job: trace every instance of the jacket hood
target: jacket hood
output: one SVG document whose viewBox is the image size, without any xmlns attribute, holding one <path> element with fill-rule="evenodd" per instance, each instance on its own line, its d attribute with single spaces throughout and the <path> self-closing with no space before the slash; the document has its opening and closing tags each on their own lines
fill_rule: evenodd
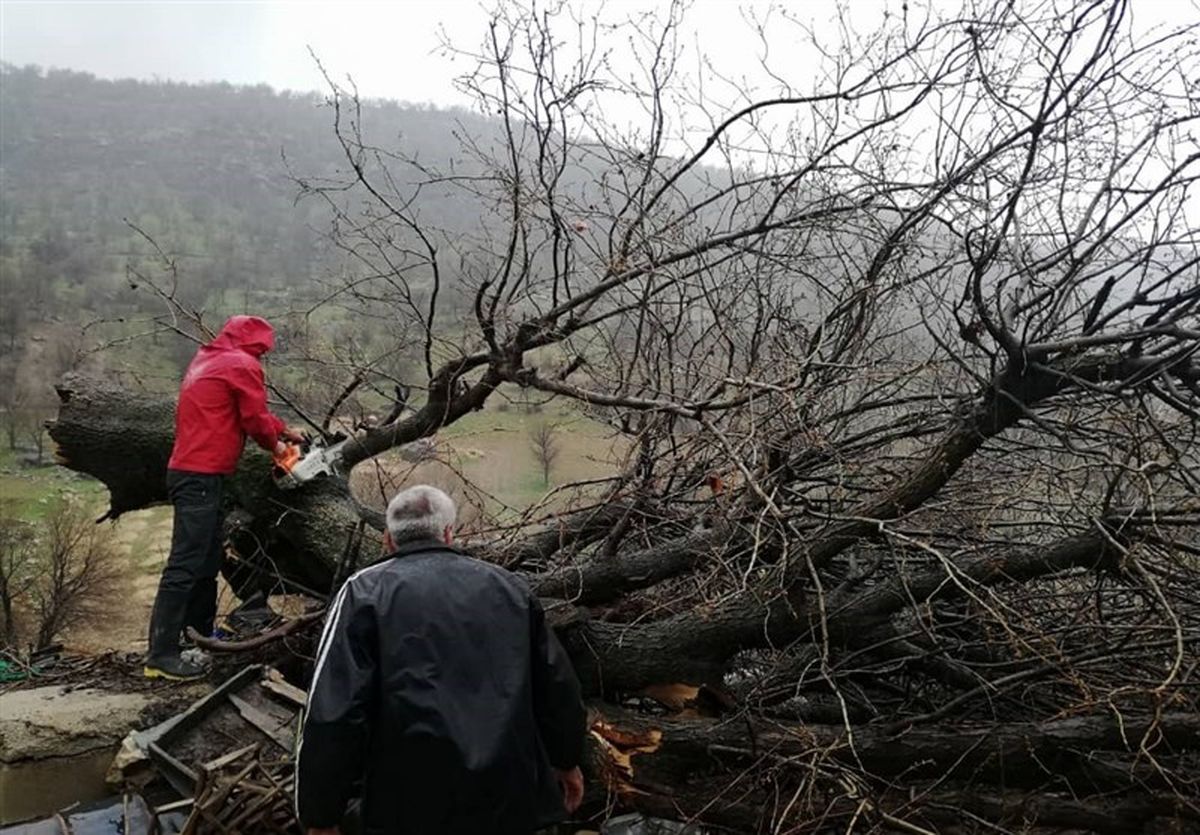
<svg viewBox="0 0 1200 835">
<path fill-rule="evenodd" d="M 258 316 L 236 315 L 229 318 L 218 335 L 207 347 L 216 348 L 236 348 L 257 357 L 269 352 L 274 347 L 274 330 L 266 320 Z"/>
</svg>

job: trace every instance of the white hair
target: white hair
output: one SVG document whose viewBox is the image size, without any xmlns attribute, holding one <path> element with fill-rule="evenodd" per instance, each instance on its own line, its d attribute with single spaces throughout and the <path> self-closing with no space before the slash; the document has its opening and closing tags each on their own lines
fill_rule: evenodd
<svg viewBox="0 0 1200 835">
<path fill-rule="evenodd" d="M 426 485 L 418 485 L 401 490 L 389 503 L 386 513 L 386 523 L 394 545 L 418 539 L 442 539 L 445 529 L 454 525 L 456 518 L 456 507 L 452 499 L 440 489 Z"/>
</svg>

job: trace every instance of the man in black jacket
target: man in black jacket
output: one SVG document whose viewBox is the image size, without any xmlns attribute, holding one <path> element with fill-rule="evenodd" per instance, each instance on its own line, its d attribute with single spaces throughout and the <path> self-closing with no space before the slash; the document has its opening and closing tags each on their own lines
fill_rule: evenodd
<svg viewBox="0 0 1200 835">
<path fill-rule="evenodd" d="M 578 681 L 536 598 L 520 579 L 499 567 L 475 560 L 450 545 L 456 512 L 452 499 L 438 489 L 421 485 L 401 491 L 388 506 L 386 543 L 391 556 L 354 574 L 342 587 L 329 611 L 319 646 L 296 762 L 297 814 L 311 835 L 335 834 L 350 799 L 361 792 L 363 832 L 369 835 L 513 835 L 529 833 L 577 809 L 583 794 L 580 764 L 587 723 Z"/>
</svg>

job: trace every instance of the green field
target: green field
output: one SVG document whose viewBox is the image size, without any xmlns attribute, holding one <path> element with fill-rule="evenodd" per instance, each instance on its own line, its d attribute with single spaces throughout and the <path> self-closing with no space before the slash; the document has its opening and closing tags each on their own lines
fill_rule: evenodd
<svg viewBox="0 0 1200 835">
<path fill-rule="evenodd" d="M 547 511 L 560 507 L 566 498 L 561 489 L 575 483 L 605 478 L 621 471 L 624 442 L 607 426 L 580 413 L 573 405 L 552 402 L 535 408 L 504 396 L 511 393 L 501 390 L 485 410 L 467 415 L 435 436 L 438 460 L 412 465 L 394 453 L 379 457 L 375 467 L 362 466 L 351 483 L 360 499 L 381 508 L 386 493 L 406 484 L 429 483 L 447 490 L 463 504 L 478 504 L 485 513 L 505 520 L 545 501 Z M 548 483 L 544 478 L 529 435 L 535 427 L 550 424 L 557 452 Z M 459 521 L 469 530 L 479 512 L 465 510 Z"/>
<path fill-rule="evenodd" d="M 72 497 L 96 506 L 99 516 L 107 500 L 107 493 L 103 485 L 93 479 L 72 472 L 54 464 L 52 454 L 47 453 L 45 466 L 37 467 L 25 466 L 21 461 L 21 457 L 32 454 L 27 452 L 13 452 L 6 447 L 0 451 L 0 501 L 11 508 L 19 518 L 33 521 L 43 518 L 56 499 L 62 497 Z"/>
</svg>

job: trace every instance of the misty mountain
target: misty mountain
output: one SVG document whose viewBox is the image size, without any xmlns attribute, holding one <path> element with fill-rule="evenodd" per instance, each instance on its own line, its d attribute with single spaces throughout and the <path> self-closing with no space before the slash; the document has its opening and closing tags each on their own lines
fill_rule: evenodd
<svg viewBox="0 0 1200 835">
<path fill-rule="evenodd" d="M 348 165 L 333 132 L 333 110 L 319 94 L 277 92 L 266 86 L 101 80 L 85 73 L 5 65 L 0 76 L 0 281 L 5 303 L 19 299 L 29 315 L 54 315 L 63 304 L 100 311 L 128 303 L 124 265 L 151 251 L 147 243 L 124 223 L 127 218 L 178 259 L 193 302 L 203 303 L 206 294 L 247 286 L 263 289 L 297 287 L 333 268 L 337 259 L 328 246 L 329 208 L 320 200 L 297 201 L 299 177 L 310 181 L 344 176 Z M 362 128 L 372 141 L 445 168 L 459 132 L 487 134 L 487 121 L 470 113 L 375 101 L 363 104 Z M 426 190 L 420 209 L 432 223 L 452 228 L 472 222 L 461 203 Z M 18 325 L 6 313 L 4 327 Z"/>
</svg>

